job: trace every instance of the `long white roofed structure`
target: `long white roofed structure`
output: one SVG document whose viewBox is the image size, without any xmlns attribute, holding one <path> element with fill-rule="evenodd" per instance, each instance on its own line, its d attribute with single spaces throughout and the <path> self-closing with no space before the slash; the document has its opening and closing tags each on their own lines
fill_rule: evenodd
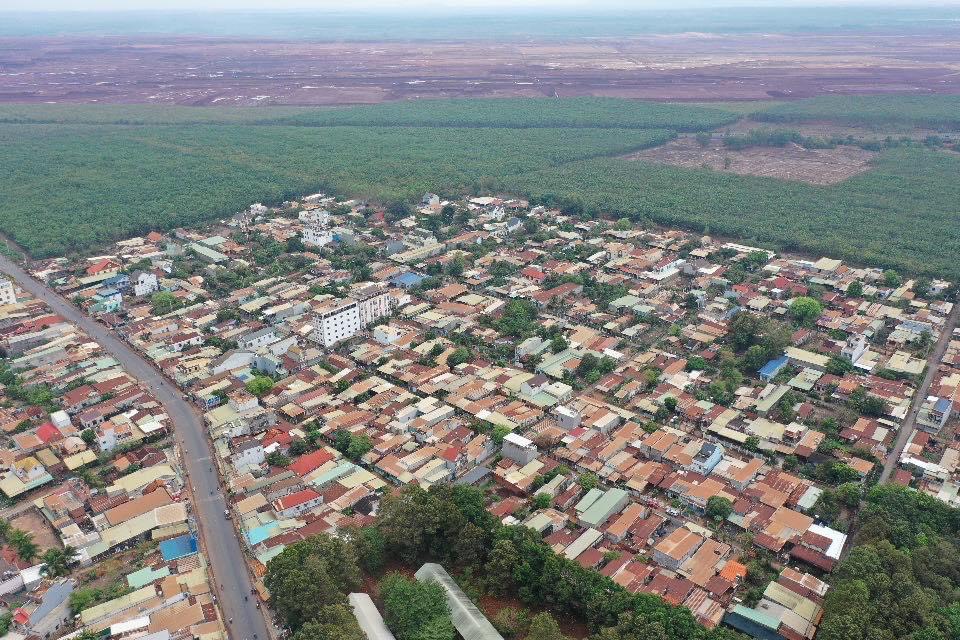
<svg viewBox="0 0 960 640">
<path fill-rule="evenodd" d="M 376 606 L 368 594 L 364 593 L 351 593 L 348 598 L 358 623 L 368 640 L 395 640 L 394 636 L 385 624 Z"/>
<path fill-rule="evenodd" d="M 425 563 L 414 575 L 420 582 L 435 581 L 444 588 L 454 625 L 464 640 L 503 640 L 503 638 L 479 609 L 466 595 L 441 565 L 434 563 Z"/>
</svg>

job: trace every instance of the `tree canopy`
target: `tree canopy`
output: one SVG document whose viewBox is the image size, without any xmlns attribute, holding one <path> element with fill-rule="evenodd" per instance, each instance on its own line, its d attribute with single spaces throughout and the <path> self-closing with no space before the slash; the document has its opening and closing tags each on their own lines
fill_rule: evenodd
<svg viewBox="0 0 960 640">
<path fill-rule="evenodd" d="M 360 587 L 360 571 L 355 550 L 352 546 L 343 540 L 323 535 L 317 535 L 290 545 L 268 562 L 265 584 L 271 595 L 270 604 L 281 620 L 296 633 L 309 622 L 318 620 L 320 624 L 331 624 L 326 616 L 335 611 L 327 607 L 347 604 L 346 594 Z"/>
</svg>

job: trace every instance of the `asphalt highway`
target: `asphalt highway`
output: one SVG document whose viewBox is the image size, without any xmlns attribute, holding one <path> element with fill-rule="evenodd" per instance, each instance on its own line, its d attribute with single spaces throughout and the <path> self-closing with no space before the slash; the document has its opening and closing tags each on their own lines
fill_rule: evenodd
<svg viewBox="0 0 960 640">
<path fill-rule="evenodd" d="M 212 460 L 212 447 L 200 416 L 190 403 L 184 400 L 175 385 L 164 377 L 152 364 L 110 330 L 93 320 L 52 290 L 32 277 L 18 265 L 5 256 L 0 255 L 0 268 L 16 280 L 21 287 L 46 303 L 52 310 L 81 328 L 119 361 L 130 374 L 147 385 L 162 404 L 173 425 L 174 435 L 180 446 L 189 482 L 193 490 L 193 513 L 200 527 L 207 558 L 212 569 L 214 585 L 230 636 L 235 640 L 265 640 L 271 637 L 262 611 L 256 607 L 256 597 L 251 594 L 252 586 L 242 546 L 232 520 L 224 517 L 226 502 L 222 494 L 217 470 Z"/>
</svg>

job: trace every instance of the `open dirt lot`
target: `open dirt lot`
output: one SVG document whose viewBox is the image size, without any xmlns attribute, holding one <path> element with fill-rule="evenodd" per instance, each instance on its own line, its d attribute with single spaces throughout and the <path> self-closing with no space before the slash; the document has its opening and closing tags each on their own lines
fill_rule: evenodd
<svg viewBox="0 0 960 640">
<path fill-rule="evenodd" d="M 835 184 L 868 170 L 870 161 L 876 154 L 856 147 L 842 145 L 832 149 L 808 149 L 792 144 L 782 148 L 756 147 L 735 151 L 724 148 L 716 138 L 707 147 L 703 147 L 692 137 L 685 136 L 658 147 L 631 154 L 627 159 L 648 161 L 690 168 L 702 167 L 742 175 L 751 175 L 798 181 L 820 185 Z"/>
<path fill-rule="evenodd" d="M 960 41 L 916 35 L 890 36 L 848 34 L 844 36 L 679 34 L 575 41 L 483 42 L 316 42 L 184 37 L 41 37 L 0 39 L 0 102 L 86 102 L 203 105 L 323 105 L 369 103 L 412 98 L 595 95 L 657 100 L 730 101 L 794 98 L 833 93 L 960 93 Z"/>
<path fill-rule="evenodd" d="M 28 532 L 32 534 L 34 542 L 38 544 L 41 551 L 51 548 L 60 548 L 62 547 L 59 537 L 46 519 L 37 510 L 29 510 L 11 520 L 10 523 L 13 527 Z"/>
</svg>

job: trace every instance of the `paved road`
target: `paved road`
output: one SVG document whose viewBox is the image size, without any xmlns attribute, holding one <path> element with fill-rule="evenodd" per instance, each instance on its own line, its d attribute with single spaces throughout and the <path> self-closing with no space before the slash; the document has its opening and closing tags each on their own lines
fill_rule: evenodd
<svg viewBox="0 0 960 640">
<path fill-rule="evenodd" d="M 880 485 L 888 482 L 913 431 L 918 412 L 927 396 L 938 367 L 943 358 L 953 332 L 960 316 L 960 303 L 956 303 L 946 321 L 945 326 L 927 361 L 926 372 L 920 386 L 914 396 L 906 417 L 899 430 L 897 439 L 891 452 L 887 457 L 879 481 Z"/>
<path fill-rule="evenodd" d="M 234 621 L 227 628 L 235 640 L 258 638 L 264 640 L 270 637 L 263 614 L 255 606 L 243 550 L 232 521 L 224 518 L 225 501 L 220 491 L 217 472 L 211 460 L 212 452 L 202 420 L 171 382 L 167 381 L 148 361 L 104 326 L 94 321 L 64 299 L 32 277 L 7 257 L 0 255 L 0 269 L 10 275 L 26 290 L 45 302 L 57 313 L 79 326 L 108 352 L 118 359 L 128 372 L 149 386 L 173 422 L 175 435 L 184 453 L 185 466 L 194 490 L 193 510 L 201 528 L 209 561 L 217 583 L 224 586 L 219 591 L 220 604 L 225 617 Z"/>
</svg>

